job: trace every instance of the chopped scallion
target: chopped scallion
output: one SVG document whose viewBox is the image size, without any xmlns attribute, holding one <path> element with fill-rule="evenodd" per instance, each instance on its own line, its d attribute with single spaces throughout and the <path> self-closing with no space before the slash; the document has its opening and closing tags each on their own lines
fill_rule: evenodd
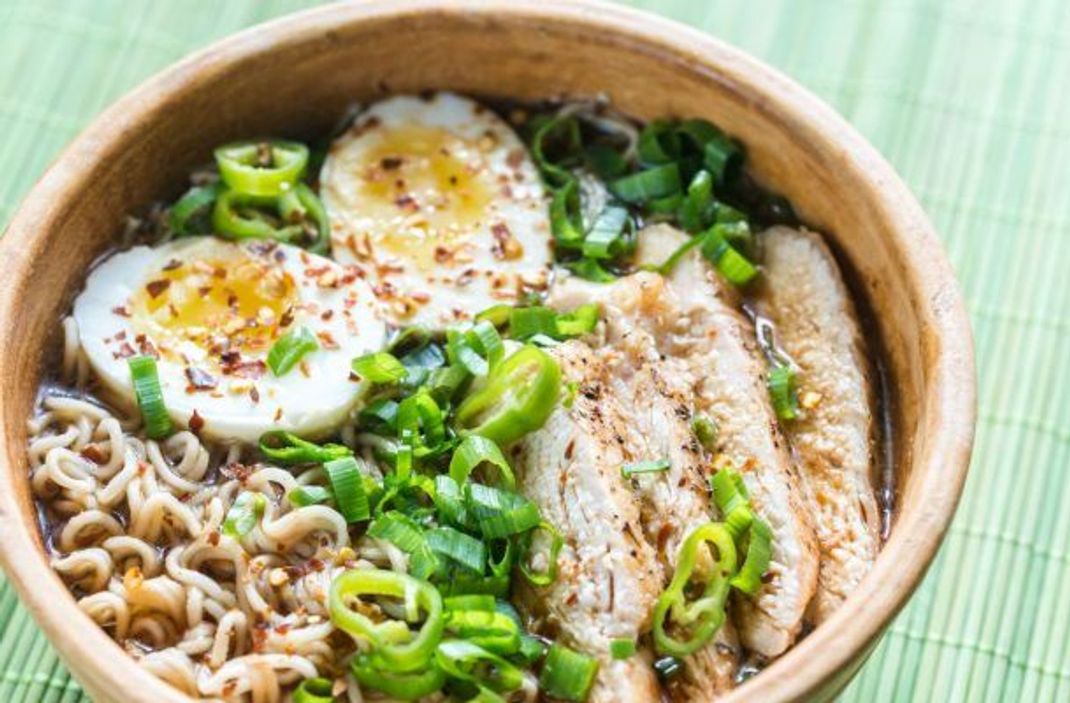
<svg viewBox="0 0 1070 703">
<path fill-rule="evenodd" d="M 292 330 L 275 341 L 267 356 L 267 364 L 276 377 L 284 376 L 306 355 L 320 349 L 315 335 L 304 326 Z"/>
<path fill-rule="evenodd" d="M 173 425 L 165 407 L 155 357 L 145 355 L 132 357 L 128 359 L 134 393 L 140 410 L 146 433 L 151 439 L 163 439 L 172 433 Z"/>
<path fill-rule="evenodd" d="M 610 645 L 610 652 L 613 659 L 621 660 L 629 658 L 635 654 L 637 650 L 636 642 L 632 639 L 619 638 L 611 640 Z"/>
<path fill-rule="evenodd" d="M 355 358 L 352 362 L 352 369 L 357 375 L 374 383 L 386 384 L 398 382 L 405 378 L 407 372 L 405 367 L 393 354 L 386 352 L 374 352 Z"/>
<path fill-rule="evenodd" d="M 625 464 L 621 466 L 621 473 L 624 478 L 629 478 L 637 474 L 650 473 L 663 471 L 669 469 L 671 464 L 668 460 L 664 459 L 658 460 L 646 460 L 635 462 Z"/>
<path fill-rule="evenodd" d="M 598 662 L 593 658 L 574 651 L 558 643 L 554 643 L 549 649 L 539 680 L 540 690 L 550 696 L 570 701 L 579 702 L 586 700 L 598 670 Z"/>
<path fill-rule="evenodd" d="M 366 520 L 370 518 L 370 509 L 368 497 L 364 489 L 363 477 L 356 459 L 350 456 L 326 462 L 324 468 L 330 481 L 336 505 L 348 523 Z"/>
</svg>

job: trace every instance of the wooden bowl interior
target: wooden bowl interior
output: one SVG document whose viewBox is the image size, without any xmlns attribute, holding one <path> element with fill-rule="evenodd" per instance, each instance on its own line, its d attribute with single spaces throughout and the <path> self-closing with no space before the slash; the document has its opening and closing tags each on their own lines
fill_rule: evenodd
<svg viewBox="0 0 1070 703">
<path fill-rule="evenodd" d="M 824 639 L 844 650 L 820 662 L 821 629 L 737 695 L 768 701 L 838 688 L 918 581 L 936 545 L 924 540 L 920 555 L 888 554 L 934 488 L 933 472 L 944 471 L 947 485 L 933 517 L 941 533 L 957 496 L 970 433 L 959 428 L 949 444 L 937 446 L 933 435 L 947 419 L 943 369 L 953 345 L 970 342 L 946 338 L 947 328 L 962 325 L 954 285 L 941 259 L 926 269 L 911 246 L 933 245 L 923 216 L 882 161 L 851 132 L 836 140 L 837 121 L 822 105 L 789 82 L 731 50 L 667 24 L 604 6 L 596 12 L 566 3 L 478 3 L 468 10 L 429 9 L 410 1 L 385 10 L 353 5 L 312 12 L 253 34 L 245 33 L 165 74 L 109 111 L 44 177 L 0 244 L 7 269 L 0 287 L 0 379 L 3 388 L 4 484 L 5 563 L 31 608 L 91 693 L 102 700 L 186 700 L 119 656 L 119 648 L 78 611 L 40 552 L 35 514 L 25 475 L 25 429 L 49 347 L 57 343 L 58 321 L 94 258 L 115 243 L 126 215 L 180 192 L 191 169 L 210 160 L 211 149 L 223 141 L 255 135 L 323 136 L 353 102 L 433 88 L 525 100 L 607 93 L 619 109 L 640 119 L 674 115 L 708 117 L 745 143 L 752 173 L 792 200 L 806 221 L 829 233 L 873 310 L 896 397 L 899 521 L 882 561 L 900 559 L 899 570 L 877 568 L 883 583 L 866 582 L 859 600 L 872 599 L 868 626 L 858 638 Z M 865 611 L 861 605 L 821 628 L 842 628 Z M 38 590 L 57 596 L 47 607 L 31 593 Z M 966 383 L 964 403 L 970 404 L 972 386 Z M 950 465 L 935 466 L 941 455 Z"/>
</svg>

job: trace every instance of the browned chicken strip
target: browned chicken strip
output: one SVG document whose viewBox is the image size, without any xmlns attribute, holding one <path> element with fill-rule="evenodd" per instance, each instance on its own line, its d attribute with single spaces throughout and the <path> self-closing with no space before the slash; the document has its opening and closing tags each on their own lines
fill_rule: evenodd
<svg viewBox="0 0 1070 703">
<path fill-rule="evenodd" d="M 656 701 L 660 690 L 647 652 L 619 661 L 610 656 L 610 642 L 618 637 L 636 640 L 649 629 L 651 612 L 664 578 L 657 556 L 643 535 L 637 497 L 619 473 L 625 458 L 622 447 L 626 424 L 619 404 L 609 389 L 607 366 L 591 348 L 579 342 L 569 342 L 552 349 L 566 381 L 580 384 L 571 408 L 559 405 L 541 429 L 522 439 L 514 458 L 521 492 L 537 503 L 544 517 L 558 529 L 566 541 L 559 558 L 559 577 L 547 588 L 531 588 L 520 596 L 520 606 L 573 647 L 598 658 L 601 666 L 589 701 Z"/>
<path fill-rule="evenodd" d="M 565 309 L 592 299 L 604 302 L 607 325 L 619 335 L 617 343 L 625 345 L 644 329 L 655 338 L 660 354 L 679 359 L 690 373 L 696 408 L 710 416 L 718 426 L 718 450 L 740 470 L 757 511 L 773 531 L 773 555 L 765 583 L 756 597 L 736 599 L 737 624 L 744 646 L 768 658 L 780 655 L 795 641 L 816 585 L 818 564 L 817 547 L 796 474 L 764 385 L 765 371 L 751 327 L 738 310 L 735 290 L 718 278 L 695 250 L 683 257 L 667 278 L 643 271 L 602 287 L 571 278 L 555 286 L 550 303 Z M 685 234 L 663 224 L 646 228 L 639 237 L 638 264 L 660 264 L 687 238 Z"/>
<path fill-rule="evenodd" d="M 820 547 L 821 559 L 818 586 L 810 611 L 815 624 L 824 620 L 838 607 L 871 568 L 880 545 L 879 512 L 871 479 L 873 460 L 873 392 L 858 318 L 833 256 L 817 233 L 776 226 L 760 235 L 765 273 L 761 299 L 762 308 L 775 322 L 778 343 L 799 366 L 804 416 L 786 425 L 786 434 L 797 452 Z"/>
</svg>

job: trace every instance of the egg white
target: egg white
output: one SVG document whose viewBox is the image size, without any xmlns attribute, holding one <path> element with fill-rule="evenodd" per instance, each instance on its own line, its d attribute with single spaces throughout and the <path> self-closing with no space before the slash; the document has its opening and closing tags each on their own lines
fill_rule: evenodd
<svg viewBox="0 0 1070 703">
<path fill-rule="evenodd" d="M 513 130 L 493 111 L 469 99 L 447 92 L 425 96 L 396 96 L 371 105 L 332 146 L 321 173 L 322 196 L 331 220 L 333 254 L 337 260 L 358 265 L 373 285 L 390 320 L 397 325 L 420 324 L 436 328 L 447 326 L 498 303 L 514 303 L 528 292 L 544 292 L 550 281 L 552 254 L 547 195 L 531 157 Z"/>
<path fill-rule="evenodd" d="M 361 395 L 362 384 L 349 376 L 352 358 L 383 347 L 387 330 L 372 290 L 352 269 L 291 246 L 259 241 L 237 244 L 205 236 L 171 241 L 155 247 L 139 246 L 113 255 L 94 269 L 72 309 L 83 350 L 106 389 L 132 409 L 135 402 L 127 359 L 134 354 L 155 354 L 165 404 L 173 421 L 209 437 L 255 442 L 265 430 L 280 428 L 311 438 L 329 432 L 346 418 Z M 266 366 L 267 352 L 276 337 L 303 326 L 317 336 L 319 349 L 306 355 L 298 366 L 279 378 Z M 173 315 L 202 303 L 189 296 L 226 296 L 234 315 L 211 313 L 209 325 L 195 325 L 196 318 L 172 320 Z M 238 300 L 267 303 L 256 318 L 258 327 L 251 328 Z M 250 290 L 258 291 L 256 297 L 242 298 Z M 177 277 L 165 285 L 161 280 Z"/>
</svg>

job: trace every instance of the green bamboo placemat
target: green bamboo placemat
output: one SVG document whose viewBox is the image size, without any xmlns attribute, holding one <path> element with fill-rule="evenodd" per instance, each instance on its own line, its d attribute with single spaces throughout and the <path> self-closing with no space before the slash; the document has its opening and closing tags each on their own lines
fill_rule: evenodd
<svg viewBox="0 0 1070 703">
<path fill-rule="evenodd" d="M 1070 510 L 1059 509 L 1070 501 L 1070 424 L 1062 406 L 1070 392 L 1070 177 L 1070 4 L 1063 0 L 878 0 L 820 1 L 634 0 L 630 2 L 702 28 L 779 67 L 829 101 L 888 157 L 927 207 L 958 272 L 974 324 L 980 375 L 980 424 L 971 477 L 951 534 L 927 579 L 845 695 L 844 701 L 1070 701 Z M 6 223 L 18 201 L 62 146 L 103 107 L 144 77 L 223 34 L 310 4 L 293 0 L 175 0 L 147 2 L 128 0 L 1 0 L 0 11 L 0 223 Z M 0 596 L 0 702 L 79 701 L 82 694 L 4 583 Z"/>
</svg>

